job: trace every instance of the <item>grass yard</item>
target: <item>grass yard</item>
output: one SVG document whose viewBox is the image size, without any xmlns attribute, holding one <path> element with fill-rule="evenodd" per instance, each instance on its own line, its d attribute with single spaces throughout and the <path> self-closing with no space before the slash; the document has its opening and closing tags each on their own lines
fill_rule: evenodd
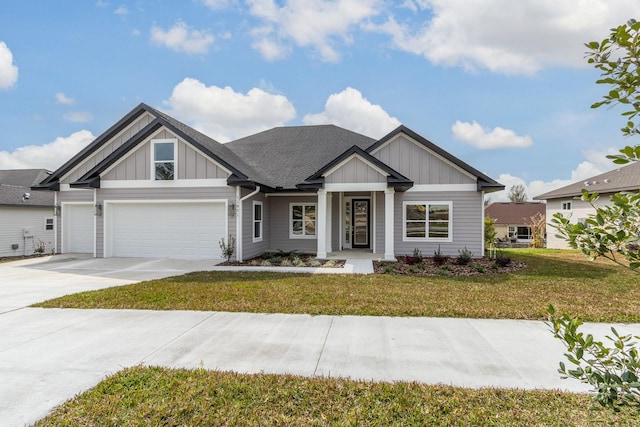
<svg viewBox="0 0 640 427">
<path fill-rule="evenodd" d="M 638 409 L 627 409 L 619 413 L 598 408 L 590 411 L 590 396 L 583 394 L 573 394 L 554 391 L 531 391 L 496 389 L 468 389 L 439 385 L 433 386 L 414 383 L 377 383 L 328 378 L 306 378 L 287 375 L 252 375 L 200 370 L 180 370 L 134 367 L 120 372 L 66 403 L 35 426 L 137 426 L 142 425 L 255 426 L 479 426 L 638 426 Z"/>
<path fill-rule="evenodd" d="M 527 263 L 527 268 L 516 272 L 468 277 L 418 277 L 389 274 L 359 275 L 310 275 L 251 272 L 242 273 L 202 272 L 66 296 L 35 305 L 39 307 L 225 311 L 240 312 L 407 316 L 525 319 L 546 319 L 546 308 L 551 302 L 559 312 L 567 312 L 586 321 L 605 322 L 640 322 L 640 275 L 605 261 L 590 262 L 577 252 L 544 250 L 512 250 L 507 253 L 516 261 Z"/>
</svg>

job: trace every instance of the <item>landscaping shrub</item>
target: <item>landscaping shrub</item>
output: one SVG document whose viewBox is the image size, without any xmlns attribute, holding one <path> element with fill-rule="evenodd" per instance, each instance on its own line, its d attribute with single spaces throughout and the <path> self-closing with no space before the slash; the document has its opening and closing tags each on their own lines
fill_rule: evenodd
<svg viewBox="0 0 640 427">
<path fill-rule="evenodd" d="M 446 263 L 448 259 L 448 257 L 447 256 L 442 254 L 439 245 L 438 248 L 434 253 L 433 260 L 434 264 L 438 265 L 442 265 Z"/>
<path fill-rule="evenodd" d="M 473 255 L 474 254 L 465 247 L 463 250 L 458 250 L 459 254 L 457 258 L 457 264 L 460 265 L 467 265 L 471 262 Z"/>
</svg>

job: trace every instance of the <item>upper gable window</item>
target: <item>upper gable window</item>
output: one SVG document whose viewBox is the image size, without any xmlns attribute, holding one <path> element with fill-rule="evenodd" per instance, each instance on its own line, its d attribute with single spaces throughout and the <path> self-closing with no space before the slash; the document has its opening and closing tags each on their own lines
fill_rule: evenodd
<svg viewBox="0 0 640 427">
<path fill-rule="evenodd" d="M 152 145 L 153 157 L 153 172 L 154 180 L 160 181 L 167 180 L 175 180 L 175 160 L 176 140 L 154 140 Z"/>
</svg>

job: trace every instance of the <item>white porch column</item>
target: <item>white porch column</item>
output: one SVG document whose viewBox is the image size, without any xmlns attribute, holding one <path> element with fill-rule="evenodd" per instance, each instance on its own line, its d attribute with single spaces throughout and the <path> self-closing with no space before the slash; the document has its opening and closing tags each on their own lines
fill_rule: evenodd
<svg viewBox="0 0 640 427">
<path fill-rule="evenodd" d="M 394 196 L 395 192 L 394 188 L 385 188 L 385 244 L 384 259 L 387 261 L 395 261 L 394 248 Z"/>
<path fill-rule="evenodd" d="M 317 249 L 317 258 L 323 259 L 327 257 L 326 245 L 327 239 L 327 193 L 325 189 L 319 189 L 317 193 L 318 195 L 318 205 L 316 221 Z"/>
<path fill-rule="evenodd" d="M 332 198 L 332 193 L 327 193 L 327 203 L 326 210 L 327 214 L 326 229 L 326 244 L 325 242 L 326 252 L 328 253 L 332 252 Z"/>
</svg>

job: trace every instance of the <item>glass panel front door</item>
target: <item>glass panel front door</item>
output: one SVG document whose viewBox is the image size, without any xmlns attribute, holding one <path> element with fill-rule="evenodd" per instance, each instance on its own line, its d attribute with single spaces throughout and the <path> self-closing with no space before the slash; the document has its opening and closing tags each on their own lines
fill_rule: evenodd
<svg viewBox="0 0 640 427">
<path fill-rule="evenodd" d="M 369 248 L 369 200 L 363 200 L 353 199 L 352 204 L 352 231 L 353 229 L 352 238 L 352 247 L 357 248 Z"/>
</svg>

